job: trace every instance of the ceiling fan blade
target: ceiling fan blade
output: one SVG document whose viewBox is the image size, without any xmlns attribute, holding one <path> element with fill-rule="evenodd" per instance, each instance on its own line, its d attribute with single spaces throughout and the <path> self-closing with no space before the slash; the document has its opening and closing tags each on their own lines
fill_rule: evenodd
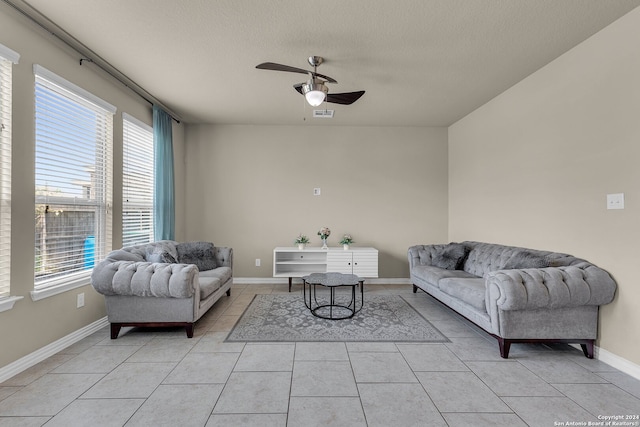
<svg viewBox="0 0 640 427">
<path fill-rule="evenodd" d="M 303 69 L 286 65 L 269 62 L 265 62 L 260 64 L 256 66 L 257 69 L 261 69 L 279 71 L 292 72 L 304 74 L 308 74 L 321 78 L 325 80 L 329 83 L 337 83 L 337 81 L 331 77 L 308 70 Z"/>
<path fill-rule="evenodd" d="M 265 62 L 260 64 L 255 67 L 258 69 L 262 69 L 280 71 L 294 72 L 304 74 L 309 74 L 310 71 L 303 69 L 276 63 L 269 62 Z"/>
<path fill-rule="evenodd" d="M 338 82 L 334 79 L 328 76 L 322 74 L 316 73 L 311 72 L 311 74 L 315 76 L 325 80 L 325 83 L 336 83 Z"/>
<path fill-rule="evenodd" d="M 300 83 L 293 86 L 296 91 L 303 95 L 303 93 L 302 86 L 307 83 Z"/>
<path fill-rule="evenodd" d="M 365 91 L 356 91 L 358 92 L 340 93 L 333 94 L 331 93 L 327 94 L 326 102 L 334 103 L 338 104 L 349 105 L 353 103 L 359 99 L 363 94 L 364 96 Z"/>
</svg>

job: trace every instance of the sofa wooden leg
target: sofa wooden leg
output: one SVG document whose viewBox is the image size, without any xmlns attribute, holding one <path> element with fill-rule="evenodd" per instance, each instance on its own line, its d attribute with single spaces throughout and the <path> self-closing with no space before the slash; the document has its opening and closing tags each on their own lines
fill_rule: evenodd
<svg viewBox="0 0 640 427">
<path fill-rule="evenodd" d="M 187 323 L 185 326 L 186 333 L 188 338 L 192 338 L 193 337 L 194 329 L 194 324 L 192 323 Z"/>
<path fill-rule="evenodd" d="M 503 338 L 497 337 L 499 345 L 500 353 L 501 357 L 507 359 L 510 349 L 511 341 Z"/>
<path fill-rule="evenodd" d="M 417 290 L 418 288 L 414 283 L 413 288 L 413 293 L 417 293 Z"/>
<path fill-rule="evenodd" d="M 110 328 L 111 334 L 110 332 L 111 338 L 112 339 L 117 339 L 118 336 L 122 325 L 118 323 L 112 323 L 110 324 Z"/>
<path fill-rule="evenodd" d="M 584 354 L 586 358 L 593 359 L 594 357 L 594 340 L 589 340 L 585 343 L 580 344 Z"/>
<path fill-rule="evenodd" d="M 231 295 L 231 290 L 230 288 L 226 291 L 226 295 L 229 296 Z"/>
</svg>

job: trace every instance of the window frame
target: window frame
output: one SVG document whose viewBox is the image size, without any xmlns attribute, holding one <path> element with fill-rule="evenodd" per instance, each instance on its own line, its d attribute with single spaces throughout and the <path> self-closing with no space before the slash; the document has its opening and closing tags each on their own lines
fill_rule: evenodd
<svg viewBox="0 0 640 427">
<path fill-rule="evenodd" d="M 95 196 L 91 193 L 87 193 L 87 197 L 66 195 L 37 194 L 37 188 L 40 177 L 37 164 L 34 171 L 35 185 L 35 208 L 43 204 L 52 205 L 80 207 L 92 207 L 95 211 L 95 259 L 99 259 L 111 250 L 112 231 L 113 145 L 113 123 L 116 107 L 87 91 L 39 65 L 35 64 L 33 68 L 34 75 L 35 131 L 34 145 L 35 153 L 56 150 L 47 140 L 57 136 L 63 140 L 63 131 L 71 130 L 72 134 L 79 142 L 87 136 L 81 136 L 81 128 L 63 128 L 60 123 L 54 122 L 62 129 L 47 131 L 45 119 L 50 112 L 55 115 L 68 110 L 70 105 L 83 111 L 96 115 L 95 128 L 91 130 L 96 134 L 95 147 L 88 146 L 97 153 L 93 164 L 85 165 L 85 173 L 93 168 L 93 175 L 87 191 L 94 191 Z M 30 293 L 32 300 L 37 301 L 72 289 L 90 284 L 90 276 L 93 268 L 78 270 L 77 264 L 68 272 L 62 271 L 58 276 L 50 272 L 48 277 L 38 280 L 36 258 L 34 253 L 34 288 Z M 64 98 L 65 106 L 61 107 L 50 105 L 51 101 L 44 97 Z M 64 172 L 59 177 L 70 179 Z M 45 113 L 40 119 L 37 114 Z M 43 158 L 51 161 L 45 154 Z M 34 227 L 34 245 L 36 237 Z M 41 128 L 38 120 L 42 120 Z"/>
<path fill-rule="evenodd" d="M 151 126 L 128 114 L 123 111 L 122 115 L 123 123 L 123 139 L 122 202 L 122 246 L 129 246 L 151 242 L 155 241 L 154 234 L 154 187 L 155 173 L 153 130 Z M 127 228 L 127 209 L 134 209 L 137 207 L 149 209 L 149 219 L 150 229 L 139 228 L 149 233 L 149 241 L 127 239 L 125 235 Z M 129 179 L 131 175 L 127 169 L 137 166 L 150 173 L 146 182 L 136 178 L 134 185 L 129 186 Z M 133 203 L 127 200 L 132 191 L 143 199 Z M 131 160 L 129 156 L 141 156 L 139 160 Z M 132 135 L 132 139 L 128 139 L 128 131 L 139 135 Z M 146 184 L 148 192 L 141 187 Z M 145 221 L 140 221 L 140 226 L 144 225 Z"/>
<path fill-rule="evenodd" d="M 13 308 L 15 302 L 23 298 L 22 296 L 11 296 L 11 189 L 12 167 L 12 127 L 13 65 L 18 63 L 21 55 L 0 43 L 0 312 Z"/>
</svg>

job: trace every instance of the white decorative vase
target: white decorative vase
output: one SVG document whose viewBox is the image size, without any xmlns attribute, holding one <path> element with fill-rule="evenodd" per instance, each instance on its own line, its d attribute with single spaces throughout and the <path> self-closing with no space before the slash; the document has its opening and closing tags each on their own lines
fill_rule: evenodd
<svg viewBox="0 0 640 427">
<path fill-rule="evenodd" d="M 298 243 L 298 250 L 304 250 L 305 248 L 305 244 L 303 243 Z"/>
<path fill-rule="evenodd" d="M 349 244 L 343 244 L 343 249 L 345 250 L 349 250 L 349 246 L 350 248 Z"/>
<path fill-rule="evenodd" d="M 322 240 L 323 244 L 322 249 L 328 249 L 327 243 L 327 239 L 326 238 L 322 238 Z"/>
</svg>

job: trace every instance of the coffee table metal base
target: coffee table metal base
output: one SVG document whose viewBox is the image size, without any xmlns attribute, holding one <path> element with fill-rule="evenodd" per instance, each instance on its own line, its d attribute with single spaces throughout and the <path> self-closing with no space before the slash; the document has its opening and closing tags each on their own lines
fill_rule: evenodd
<svg viewBox="0 0 640 427">
<path fill-rule="evenodd" d="M 303 278 L 303 293 L 305 305 L 315 317 L 331 320 L 341 320 L 351 318 L 362 309 L 364 302 L 363 296 L 364 288 L 364 279 L 352 274 L 330 273 L 314 273 Z M 351 287 L 350 300 L 348 304 L 341 304 L 336 302 L 336 289 L 340 287 Z M 321 286 L 329 290 L 329 296 L 328 303 L 321 303 L 318 301 L 317 286 Z M 359 285 L 360 290 L 359 307 L 358 305 L 356 289 Z"/>
</svg>

